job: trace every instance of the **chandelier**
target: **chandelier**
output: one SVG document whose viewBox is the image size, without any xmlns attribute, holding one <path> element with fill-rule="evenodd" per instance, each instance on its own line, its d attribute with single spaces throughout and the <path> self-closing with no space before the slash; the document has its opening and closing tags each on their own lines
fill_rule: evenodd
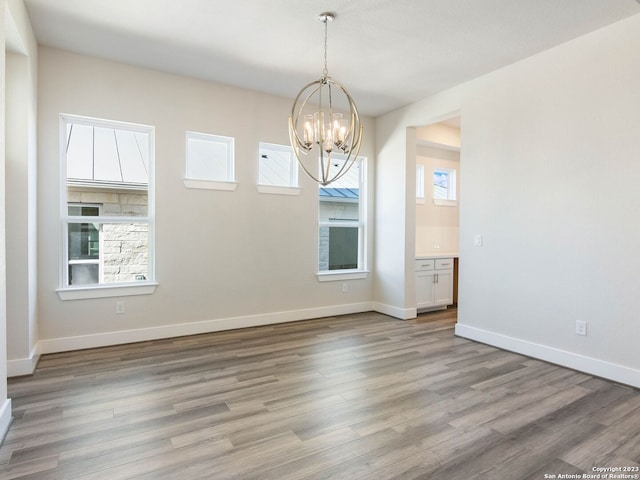
<svg viewBox="0 0 640 480">
<path fill-rule="evenodd" d="M 289 134 L 292 147 L 299 164 L 308 176 L 318 183 L 325 186 L 337 180 L 347 173 L 356 160 L 361 144 L 363 129 L 357 109 L 353 99 L 343 85 L 329 76 L 327 66 L 327 24 L 335 19 L 335 13 L 325 12 L 319 15 L 318 19 L 324 23 L 324 67 L 321 78 L 304 86 L 295 98 L 289 119 Z M 342 106 L 345 113 L 336 110 Z M 341 155 L 338 161 L 336 154 Z M 334 99 L 335 93 L 339 97 Z M 317 157 L 318 163 L 314 162 Z"/>
</svg>

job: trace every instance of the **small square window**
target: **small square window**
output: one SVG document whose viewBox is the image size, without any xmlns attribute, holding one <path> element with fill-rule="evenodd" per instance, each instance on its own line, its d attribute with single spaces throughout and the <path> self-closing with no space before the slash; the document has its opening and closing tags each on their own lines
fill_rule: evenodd
<svg viewBox="0 0 640 480">
<path fill-rule="evenodd" d="M 434 193 L 433 195 L 434 203 L 439 204 L 446 204 L 456 201 L 456 170 L 452 169 L 434 169 L 433 180 Z"/>
<path fill-rule="evenodd" d="M 297 163 L 291 146 L 272 144 L 260 142 L 259 147 L 259 173 L 258 184 L 264 186 L 287 187 L 298 187 L 298 172 Z"/>
<path fill-rule="evenodd" d="M 185 180 L 191 180 L 213 182 L 233 182 L 235 177 L 234 168 L 234 138 L 193 132 L 186 132 L 186 171 Z"/>
</svg>

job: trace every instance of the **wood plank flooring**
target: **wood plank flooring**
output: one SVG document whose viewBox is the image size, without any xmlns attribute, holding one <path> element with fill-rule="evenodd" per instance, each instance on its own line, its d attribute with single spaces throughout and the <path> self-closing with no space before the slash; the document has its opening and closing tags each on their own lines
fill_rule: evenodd
<svg viewBox="0 0 640 480">
<path fill-rule="evenodd" d="M 0 479 L 172 479 L 258 479 L 262 480 L 331 479 L 451 479 L 528 480 L 548 478 L 552 475 L 592 473 L 592 467 L 640 467 L 640 391 L 635 389 L 453 336 L 456 310 L 421 315 L 414 321 L 399 321 L 375 312 L 43 356 L 33 376 L 9 380 L 9 395 L 13 400 L 14 420 L 0 452 Z"/>
</svg>

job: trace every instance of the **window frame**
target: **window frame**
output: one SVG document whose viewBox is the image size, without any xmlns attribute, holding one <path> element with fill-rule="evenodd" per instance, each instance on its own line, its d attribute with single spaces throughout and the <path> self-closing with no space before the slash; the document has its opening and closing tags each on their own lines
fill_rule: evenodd
<svg viewBox="0 0 640 480">
<path fill-rule="evenodd" d="M 317 274 L 317 279 L 322 282 L 331 281 L 340 281 L 367 278 L 368 274 L 367 255 L 367 241 L 368 231 L 367 212 L 368 208 L 367 201 L 368 197 L 367 172 L 367 157 L 362 156 L 358 156 L 355 162 L 359 163 L 360 168 L 358 205 L 359 209 L 359 217 L 357 221 L 353 220 L 320 221 L 320 184 L 318 187 L 318 228 L 316 237 L 318 240 L 316 265 L 318 269 Z M 322 270 L 319 269 L 320 259 L 320 228 L 324 227 L 358 227 L 358 265 L 356 269 Z M 340 159 L 345 158 L 341 154 Z M 355 168 L 355 164 L 351 168 Z"/>
<path fill-rule="evenodd" d="M 191 131 L 185 131 L 185 171 L 184 184 L 187 188 L 216 190 L 229 191 L 235 191 L 237 187 L 235 167 L 235 138 L 222 135 Z M 226 160 L 226 166 L 228 174 L 226 179 L 206 179 L 189 176 L 189 140 L 195 140 L 219 143 L 223 143 L 228 146 L 229 154 Z"/>
<path fill-rule="evenodd" d="M 155 279 L 155 127 L 147 125 L 68 114 L 60 114 L 59 127 L 59 150 L 58 155 L 60 171 L 59 184 L 60 188 L 59 205 L 60 230 L 59 285 L 56 291 L 61 300 L 70 300 L 152 294 L 157 286 Z M 99 215 L 98 217 L 69 215 L 68 208 L 70 204 L 87 206 L 88 205 L 68 201 L 66 141 L 67 142 L 67 124 L 76 124 L 143 133 L 148 135 L 149 161 L 148 167 L 147 204 L 146 216 L 109 216 Z M 69 285 L 69 258 L 68 227 L 69 223 L 97 223 L 101 225 L 115 223 L 143 223 L 148 225 L 148 279 L 131 282 L 104 283 L 75 285 Z M 102 235 L 100 241 L 102 247 Z"/>
<path fill-rule="evenodd" d="M 418 163 L 416 166 L 416 204 L 425 204 L 425 165 Z"/>
</svg>

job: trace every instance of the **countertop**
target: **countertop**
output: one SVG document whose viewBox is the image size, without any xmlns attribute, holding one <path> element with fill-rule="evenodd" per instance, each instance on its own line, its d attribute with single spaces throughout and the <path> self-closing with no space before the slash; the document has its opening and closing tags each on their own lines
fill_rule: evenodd
<svg viewBox="0 0 640 480">
<path fill-rule="evenodd" d="M 458 252 L 444 252 L 437 251 L 433 252 L 428 252 L 430 253 L 425 252 L 417 253 L 415 256 L 416 259 L 420 259 L 441 258 L 458 258 Z"/>
</svg>

